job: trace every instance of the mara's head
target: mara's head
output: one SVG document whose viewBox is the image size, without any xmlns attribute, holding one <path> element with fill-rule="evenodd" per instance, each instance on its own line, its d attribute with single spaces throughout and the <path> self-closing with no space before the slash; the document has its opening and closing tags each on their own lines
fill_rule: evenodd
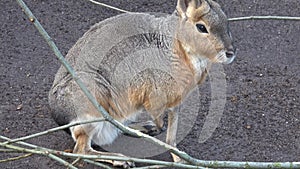
<svg viewBox="0 0 300 169">
<path fill-rule="evenodd" d="M 228 25 L 227 17 L 222 10 L 219 4 L 211 0 L 178 0 L 177 5 L 177 13 L 180 19 L 178 27 L 176 34 L 176 38 L 178 39 L 186 53 L 193 56 L 198 57 L 203 57 L 208 58 L 211 62 L 225 63 L 227 64 L 232 62 L 235 57 L 235 50 L 232 44 L 232 40 Z"/>
</svg>

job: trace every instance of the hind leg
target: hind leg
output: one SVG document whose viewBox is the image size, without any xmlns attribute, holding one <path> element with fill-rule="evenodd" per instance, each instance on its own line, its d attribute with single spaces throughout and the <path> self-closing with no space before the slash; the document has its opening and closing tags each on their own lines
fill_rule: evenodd
<svg viewBox="0 0 300 169">
<path fill-rule="evenodd" d="M 73 150 L 73 153 L 79 154 L 90 155 L 99 155 L 114 156 L 125 157 L 124 155 L 116 153 L 104 152 L 97 151 L 92 148 L 91 145 L 91 138 L 89 134 L 82 128 L 84 127 L 77 126 L 79 127 L 75 127 L 73 131 L 72 129 L 72 134 L 76 142 L 76 144 Z M 96 161 L 108 163 L 113 164 L 111 165 L 125 168 L 135 167 L 133 162 L 122 161 L 110 160 L 96 159 Z"/>
</svg>

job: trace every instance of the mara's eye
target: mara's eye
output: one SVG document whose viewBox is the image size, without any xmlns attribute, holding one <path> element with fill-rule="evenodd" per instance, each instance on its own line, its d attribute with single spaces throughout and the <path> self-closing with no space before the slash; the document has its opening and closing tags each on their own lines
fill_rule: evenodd
<svg viewBox="0 0 300 169">
<path fill-rule="evenodd" d="M 196 26 L 199 32 L 204 33 L 208 33 L 207 29 L 206 28 L 203 24 L 196 24 Z"/>
</svg>

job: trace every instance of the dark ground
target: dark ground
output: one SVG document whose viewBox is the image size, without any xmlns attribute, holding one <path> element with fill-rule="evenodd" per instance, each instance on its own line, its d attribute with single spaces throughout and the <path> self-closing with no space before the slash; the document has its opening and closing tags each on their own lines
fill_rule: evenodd
<svg viewBox="0 0 300 169">
<path fill-rule="evenodd" d="M 199 144 L 197 139 L 209 107 L 207 87 L 208 81 L 199 89 L 203 91 L 203 102 L 197 122 L 192 131 L 177 147 L 199 159 L 208 160 L 268 161 L 300 161 L 300 92 L 300 68 L 300 21 L 265 21 L 246 21 L 234 22 L 230 24 L 238 54 L 237 58 L 233 64 L 224 66 L 227 76 L 228 87 L 227 92 L 227 102 L 221 122 L 211 138 L 203 144 Z M 50 115 L 47 99 L 47 95 L 55 74 L 60 65 L 53 53 L 31 23 L 29 23 L 25 15 L 15 1 L 9 0 L 1 0 L 0 5 L 0 118 L 0 134 L 8 137 L 14 138 L 42 131 L 56 126 Z M 72 1 L 66 1 L 54 0 L 50 1 L 40 0 L 27 0 L 25 1 L 56 43 L 64 56 L 78 38 L 94 24 L 108 17 L 118 14 L 116 11 L 90 3 L 84 0 Z M 300 16 L 300 0 L 266 0 L 262 1 L 252 0 L 218 0 L 229 17 L 256 15 L 273 15 Z M 144 0 L 134 1 L 129 3 L 117 0 L 110 1 L 106 0 L 110 4 L 132 11 L 149 11 L 171 13 L 175 6 L 175 2 L 166 0 L 162 1 L 154 0 L 150 1 Z M 0 163 L 0 168 L 65 168 L 47 157 L 34 155 L 28 158 L 13 162 Z M 30 140 L 30 142 L 38 145 L 61 150 L 74 147 L 70 136 L 63 132 L 58 132 L 49 135 Z M 171 160 L 170 156 L 166 153 L 155 158 L 167 160 Z M 0 159 L 4 159 L 12 156 L 1 152 Z M 19 105 L 23 106 L 17 111 Z"/>
</svg>

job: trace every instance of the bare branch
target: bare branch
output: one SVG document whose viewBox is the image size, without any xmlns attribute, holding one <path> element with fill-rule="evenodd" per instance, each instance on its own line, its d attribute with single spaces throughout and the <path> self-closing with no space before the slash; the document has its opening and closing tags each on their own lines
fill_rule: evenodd
<svg viewBox="0 0 300 169">
<path fill-rule="evenodd" d="M 87 159 L 82 160 L 88 163 L 93 164 L 93 165 L 101 167 L 105 169 L 114 169 L 104 164 L 97 162 Z"/>
<path fill-rule="evenodd" d="M 33 138 L 44 135 L 57 131 L 72 127 L 73 126 L 84 124 L 90 123 L 101 122 L 105 121 L 104 117 L 99 119 L 89 120 L 80 122 L 76 122 L 65 125 L 58 127 L 54 128 L 44 131 L 34 134 L 22 137 L 15 139 L 9 140 L 11 141 L 4 142 L 4 144 L 14 143 L 15 142 L 27 140 Z"/>
<path fill-rule="evenodd" d="M 118 8 L 110 5 L 104 4 L 106 3 L 102 3 L 92 0 L 87 0 L 95 4 L 99 5 L 112 9 L 125 13 L 132 13 L 132 12 Z"/>
<path fill-rule="evenodd" d="M 138 167 L 134 168 L 137 169 L 154 169 L 165 168 L 169 166 L 157 165 L 152 165 L 152 166 Z"/>
<path fill-rule="evenodd" d="M 52 159 L 64 165 L 64 166 L 68 167 L 72 169 L 78 169 L 71 164 L 57 156 L 52 154 L 48 151 L 36 149 L 29 149 L 13 145 L 8 144 L 0 143 L 0 147 L 1 146 L 15 150 L 22 152 L 26 152 L 36 154 L 38 154 L 50 157 Z"/>
<path fill-rule="evenodd" d="M 249 16 L 245 17 L 241 17 L 233 18 L 229 18 L 228 21 L 238 21 L 253 20 L 289 20 L 300 21 L 300 17 L 296 17 L 284 16 Z"/>
<path fill-rule="evenodd" d="M 19 160 L 25 158 L 26 158 L 32 155 L 34 153 L 30 153 L 26 154 L 19 156 L 11 158 L 7 158 L 7 159 L 0 160 L 0 163 L 11 161 Z"/>
<path fill-rule="evenodd" d="M 300 17 L 283 16 L 248 16 L 246 17 L 241 17 L 233 18 L 229 18 L 228 21 L 237 21 L 254 20 L 289 20 L 300 21 Z M 112 9 L 125 13 L 134 13 L 126 10 L 125 10 L 109 5 L 92 0 L 87 0 L 95 4 L 99 5 Z"/>
</svg>

